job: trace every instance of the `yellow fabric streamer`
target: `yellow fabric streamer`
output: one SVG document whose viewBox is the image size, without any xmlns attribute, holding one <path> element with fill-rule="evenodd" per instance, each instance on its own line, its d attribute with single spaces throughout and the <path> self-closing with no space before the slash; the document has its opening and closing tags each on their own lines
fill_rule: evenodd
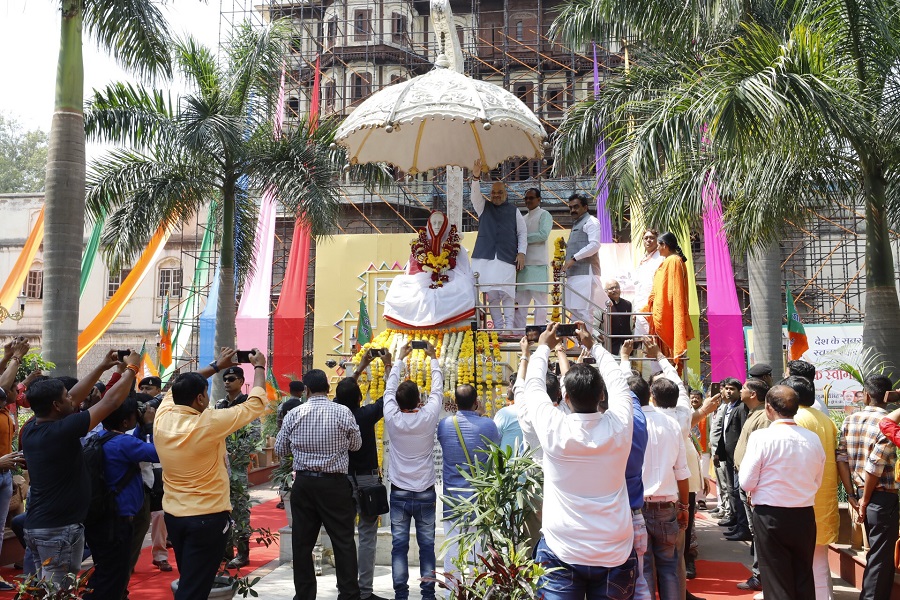
<svg viewBox="0 0 900 600">
<path fill-rule="evenodd" d="M 80 361 L 109 328 L 131 299 L 144 278 L 151 270 L 165 246 L 170 234 L 169 228 L 163 225 L 159 227 L 130 273 L 113 296 L 78 337 L 78 361 Z"/>
<path fill-rule="evenodd" d="M 21 291 L 38 249 L 43 240 L 44 232 L 44 208 L 42 207 L 32 230 L 0 293 L 0 305 L 8 308 L 11 312 L 15 312 L 19 307 L 15 306 L 17 297 Z"/>
<path fill-rule="evenodd" d="M 139 377 L 139 381 L 144 378 L 152 376 L 155 377 L 159 377 L 159 373 L 156 367 L 150 359 L 148 354 L 144 354 L 142 360 L 142 367 L 141 372 Z"/>
</svg>

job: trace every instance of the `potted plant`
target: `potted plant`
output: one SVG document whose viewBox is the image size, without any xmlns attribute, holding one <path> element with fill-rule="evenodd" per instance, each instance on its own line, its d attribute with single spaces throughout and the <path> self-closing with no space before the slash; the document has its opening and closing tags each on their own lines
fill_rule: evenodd
<svg viewBox="0 0 900 600">
<path fill-rule="evenodd" d="M 293 482 L 293 459 L 291 455 L 280 459 L 280 463 L 273 469 L 271 476 L 271 480 L 279 491 L 279 495 L 284 503 L 284 507 L 288 523 L 288 527 L 292 525 L 292 513 L 290 505 L 290 499 L 291 489 Z"/>
<path fill-rule="evenodd" d="M 459 545 L 459 555 L 453 559 L 459 573 L 445 581 L 437 581 L 438 586 L 451 591 L 451 598 L 458 600 L 471 600 L 487 598 L 502 598 L 506 600 L 537 598 L 537 581 L 546 571 L 543 566 L 534 562 L 527 548 L 528 536 L 525 522 L 535 511 L 542 484 L 542 471 L 532 458 L 530 451 L 520 455 L 509 448 L 504 449 L 493 443 L 471 469 L 459 469 L 475 493 L 471 498 L 454 498 L 443 496 L 442 501 L 451 508 L 451 519 L 470 524 L 457 538 Z M 471 554 L 477 540 L 483 549 L 472 564 L 467 559 Z"/>
</svg>

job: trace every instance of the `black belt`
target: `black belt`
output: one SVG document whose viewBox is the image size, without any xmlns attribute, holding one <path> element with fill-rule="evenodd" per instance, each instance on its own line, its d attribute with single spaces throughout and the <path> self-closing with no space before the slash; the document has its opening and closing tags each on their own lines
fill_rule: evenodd
<svg viewBox="0 0 900 600">
<path fill-rule="evenodd" d="M 369 475 L 376 476 L 380 475 L 380 471 L 377 469 L 366 469 L 364 470 L 358 470 L 352 471 L 351 475 L 362 476 L 367 476 Z"/>
<path fill-rule="evenodd" d="M 665 507 L 674 506 L 676 502 L 674 501 L 648 501 L 644 500 L 644 505 L 659 507 Z"/>
<path fill-rule="evenodd" d="M 411 493 L 422 493 L 434 490 L 434 484 L 425 489 L 417 492 L 411 490 L 407 490 L 393 484 L 391 484 L 391 490 L 394 491 L 404 492 Z"/>
<path fill-rule="evenodd" d="M 297 470 L 295 475 L 308 477 L 331 478 L 341 478 L 345 479 L 347 476 L 347 474 L 341 473 L 335 473 L 315 471 L 303 470 Z"/>
</svg>

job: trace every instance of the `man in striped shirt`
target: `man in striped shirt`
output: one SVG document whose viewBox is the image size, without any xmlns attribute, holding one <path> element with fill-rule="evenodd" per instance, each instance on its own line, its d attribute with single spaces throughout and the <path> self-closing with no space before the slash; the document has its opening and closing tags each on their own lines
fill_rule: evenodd
<svg viewBox="0 0 900 600">
<path fill-rule="evenodd" d="M 890 597 L 894 576 L 893 558 L 895 545 L 898 538 L 898 485 L 894 476 L 897 459 L 896 447 L 879 429 L 880 422 L 886 415 L 886 396 L 892 387 L 890 379 L 883 375 L 872 375 L 864 381 L 864 407 L 861 411 L 848 415 L 842 426 L 836 458 L 839 476 L 848 494 L 848 501 L 859 513 L 858 521 L 864 522 L 870 546 L 863 578 L 860 600 L 878 600 Z"/>
<path fill-rule="evenodd" d="M 287 414 L 276 440 L 275 451 L 281 456 L 292 454 L 295 477 L 290 500 L 293 514 L 292 545 L 294 560 L 294 586 L 297 600 L 314 600 L 317 587 L 312 557 L 312 552 L 318 538 L 320 527 L 324 525 L 333 545 L 339 598 L 343 600 L 358 600 L 360 596 L 357 574 L 358 568 L 354 531 L 356 509 L 347 477 L 350 451 L 360 450 L 362 443 L 360 431 L 352 413 L 347 407 L 330 401 L 327 395 L 330 389 L 327 375 L 322 370 L 312 369 L 302 378 L 309 394 L 307 402 Z"/>
</svg>

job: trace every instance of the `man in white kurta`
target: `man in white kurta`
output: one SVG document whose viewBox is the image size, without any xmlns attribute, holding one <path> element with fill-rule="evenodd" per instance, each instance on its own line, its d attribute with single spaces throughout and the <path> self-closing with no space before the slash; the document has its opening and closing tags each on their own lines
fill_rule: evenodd
<svg viewBox="0 0 900 600">
<path fill-rule="evenodd" d="M 515 292 L 516 272 L 524 267 L 525 255 L 527 248 L 527 228 L 523 217 L 516 207 L 508 202 L 505 184 L 499 181 L 493 183 L 489 202 L 485 201 L 480 188 L 480 177 L 474 177 L 471 189 L 471 201 L 479 219 L 478 236 L 473 250 L 471 263 L 473 271 L 478 274 L 479 291 L 485 293 L 485 299 L 490 311 L 494 329 L 506 329 L 512 326 Z"/>
<path fill-rule="evenodd" d="M 566 250 L 566 261 L 564 267 L 566 274 L 566 285 L 565 306 L 572 314 L 575 320 L 579 320 L 589 325 L 593 324 L 593 312 L 598 307 L 605 307 L 608 299 L 600 281 L 599 251 L 600 247 L 600 224 L 597 218 L 588 213 L 588 197 L 580 192 L 569 197 L 569 211 L 574 220 Z"/>
<path fill-rule="evenodd" d="M 517 331 L 524 330 L 529 307 L 534 301 L 534 325 L 544 325 L 547 321 L 548 288 L 546 284 L 549 280 L 549 255 L 547 241 L 552 230 L 553 220 L 549 212 L 540 208 L 541 196 L 538 188 L 529 188 L 524 195 L 525 204 L 528 211 L 524 218 L 527 230 L 527 249 L 525 255 L 525 267 L 517 273 L 516 305 L 513 326 Z M 528 285 L 535 282 L 538 285 Z"/>
</svg>

